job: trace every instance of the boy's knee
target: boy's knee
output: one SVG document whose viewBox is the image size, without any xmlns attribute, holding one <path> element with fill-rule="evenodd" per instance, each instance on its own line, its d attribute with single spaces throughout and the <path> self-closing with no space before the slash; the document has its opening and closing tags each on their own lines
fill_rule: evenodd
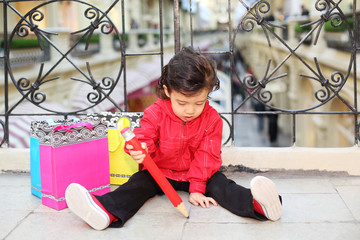
<svg viewBox="0 0 360 240">
<path fill-rule="evenodd" d="M 227 179 L 226 176 L 219 172 L 216 172 L 207 182 L 206 192 L 209 193 L 214 193 L 219 192 L 225 187 L 224 185 Z"/>
<path fill-rule="evenodd" d="M 140 188 L 145 190 L 149 189 L 153 189 L 156 190 L 158 186 L 156 182 L 147 170 L 142 170 L 144 171 L 140 171 L 132 175 L 130 179 L 129 178 L 129 183 L 136 185 L 137 188 Z"/>
</svg>

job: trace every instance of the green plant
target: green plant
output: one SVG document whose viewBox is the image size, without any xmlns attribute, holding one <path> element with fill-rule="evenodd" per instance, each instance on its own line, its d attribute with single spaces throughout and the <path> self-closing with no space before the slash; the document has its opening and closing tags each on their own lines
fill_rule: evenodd
<svg viewBox="0 0 360 240">
<path fill-rule="evenodd" d="M 147 34 L 142 33 L 144 34 L 139 34 L 138 37 L 139 41 L 141 38 L 143 40 L 147 40 Z"/>
<path fill-rule="evenodd" d="M 11 40 L 10 47 L 12 49 L 18 49 L 35 48 L 40 48 L 40 46 L 39 41 L 35 38 L 14 38 Z M 0 47 L 3 48 L 4 48 L 5 43 L 4 39 L 1 39 L 0 42 Z M 46 43 L 44 39 L 41 40 L 43 45 Z"/>
<path fill-rule="evenodd" d="M 348 29 L 344 19 L 341 25 L 337 26 L 336 25 L 340 23 L 341 22 L 336 20 L 336 18 L 333 22 L 333 23 L 336 27 L 335 27 L 332 25 L 330 20 L 326 22 L 325 21 L 324 27 L 325 31 L 330 32 L 340 32 L 347 31 Z M 349 23 L 350 29 L 353 29 L 353 20 L 352 18 L 348 18 L 345 20 Z"/>
<path fill-rule="evenodd" d="M 113 34 L 113 40 L 118 40 L 119 39 L 117 35 L 115 34 Z M 125 34 L 125 41 L 128 41 L 129 39 L 129 35 L 127 34 Z M 122 34 L 120 34 L 120 40 L 122 38 Z"/>
<path fill-rule="evenodd" d="M 295 29 L 294 29 L 296 33 L 300 33 L 309 32 L 311 30 L 311 26 L 310 25 L 301 27 L 303 25 L 307 23 L 297 23 L 299 24 L 295 25 Z"/>
<path fill-rule="evenodd" d="M 92 35 L 90 39 L 89 43 L 99 43 L 100 39 L 100 36 L 98 35 Z M 82 38 L 80 42 L 82 43 L 86 43 L 88 39 L 88 36 L 84 37 L 83 40 Z M 78 40 L 82 37 L 78 36 L 80 37 L 77 37 L 77 41 Z"/>
</svg>

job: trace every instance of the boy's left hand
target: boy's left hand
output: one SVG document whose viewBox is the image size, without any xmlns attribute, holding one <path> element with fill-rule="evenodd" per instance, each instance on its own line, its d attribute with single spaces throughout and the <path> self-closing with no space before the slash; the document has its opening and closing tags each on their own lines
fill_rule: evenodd
<svg viewBox="0 0 360 240">
<path fill-rule="evenodd" d="M 196 206 L 200 205 L 201 207 L 205 208 L 209 208 L 211 203 L 215 206 L 219 205 L 218 204 L 213 198 L 209 197 L 207 197 L 201 193 L 190 193 L 189 200 L 189 202 Z"/>
</svg>

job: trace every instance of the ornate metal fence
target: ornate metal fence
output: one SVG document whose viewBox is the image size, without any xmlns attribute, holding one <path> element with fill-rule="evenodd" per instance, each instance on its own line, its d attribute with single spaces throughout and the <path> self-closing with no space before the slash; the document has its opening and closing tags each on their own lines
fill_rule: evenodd
<svg viewBox="0 0 360 240">
<path fill-rule="evenodd" d="M 159 46 L 159 51 L 137 53 L 129 52 L 127 48 L 127 34 L 125 30 L 125 18 L 127 13 L 124 6 L 131 1 L 120 0 L 104 1 L 103 5 L 78 0 L 68 1 L 55 0 L 51 1 L 33 1 L 38 3 L 35 7 L 25 13 L 17 9 L 18 4 L 29 1 L 11 0 L 1 0 L 3 23 L 3 52 L 0 58 L 4 65 L 3 75 L 4 111 L 0 113 L 0 128 L 2 129 L 1 146 L 9 146 L 9 123 L 12 117 L 31 116 L 59 116 L 66 118 L 85 114 L 87 110 L 102 104 L 106 101 L 112 103 L 114 108 L 118 111 L 127 111 L 127 84 L 137 79 L 127 79 L 127 57 L 157 55 L 161 57 L 161 68 L 164 64 L 164 39 L 163 0 L 158 0 L 159 20 L 158 32 Z M 228 57 L 231 62 L 229 76 L 237 83 L 244 93 L 244 99 L 239 103 L 232 103 L 232 111 L 220 113 L 230 129 L 230 133 L 224 144 L 234 141 L 235 123 L 236 116 L 249 114 L 266 115 L 279 115 L 284 114 L 291 117 L 292 143 L 296 143 L 296 117 L 300 115 L 325 114 L 337 114 L 351 116 L 354 121 L 354 145 L 359 143 L 359 129 L 357 89 L 357 67 L 356 56 L 359 52 L 359 25 L 356 0 L 352 1 L 352 14 L 350 18 L 346 16 L 341 8 L 341 0 L 317 0 L 313 9 L 318 12 L 318 19 L 301 25 L 301 29 L 312 27 L 299 40 L 298 44 L 292 45 L 280 34 L 285 27 L 265 18 L 271 9 L 271 4 L 267 1 L 257 1 L 251 5 L 246 1 L 238 0 L 237 4 L 243 7 L 247 13 L 237 25 L 232 24 L 235 12 L 228 11 L 228 49 L 224 50 L 205 51 L 207 55 Z M 334 28 L 345 28 L 349 39 L 350 58 L 346 72 L 334 72 L 328 76 L 324 74 L 316 56 L 311 64 L 304 60 L 297 51 L 309 38 L 313 39 L 312 44 L 316 45 L 320 36 L 324 29 L 324 24 L 329 24 Z M 286 79 L 288 73 L 279 71 L 290 58 L 294 58 L 300 64 L 304 65 L 308 71 L 300 74 L 301 77 L 319 83 L 319 88 L 314 94 L 318 104 L 300 109 L 288 109 L 284 107 L 271 105 L 273 94 L 270 85 L 275 82 Z M 287 52 L 282 61 L 274 63 L 271 58 L 265 62 L 266 68 L 262 78 L 260 73 L 249 74 L 244 77 L 237 71 L 236 64 L 235 48 L 240 35 L 260 30 L 269 47 L 272 47 L 272 42 L 277 41 Z M 117 48 L 120 58 L 116 73 L 111 76 L 97 76 L 92 71 L 94 63 L 79 59 L 75 60 L 70 56 L 80 48 L 85 52 L 90 51 L 97 52 L 97 48 L 90 48 L 95 35 L 108 39 L 119 44 Z M 64 37 L 62 31 L 49 25 L 46 30 L 42 27 L 49 18 L 49 9 L 55 5 L 64 2 L 69 2 L 78 5 L 80 9 L 84 9 L 82 22 L 87 24 L 70 33 L 72 40 L 67 48 L 63 46 Z M 26 39 L 35 39 L 35 46 L 48 57 L 49 48 L 52 53 L 50 62 L 42 62 L 47 57 L 42 57 L 33 68 L 38 72 L 32 77 L 27 76 L 27 71 L 22 72 L 24 76 L 19 76 L 14 70 L 12 59 L 16 43 Z M 80 109 L 66 110 L 57 109 L 47 103 L 56 88 L 65 87 L 71 82 L 87 86 L 88 91 L 86 99 L 87 106 Z M 183 44 L 181 31 L 182 27 L 181 10 L 178 0 L 173 0 L 174 31 L 174 52 L 178 52 Z M 335 97 L 347 107 L 347 111 L 318 111 Z M 242 108 L 249 101 L 260 102 L 274 111 L 250 111 Z M 23 113 L 14 111 L 25 102 L 33 104 L 42 110 L 38 113 Z M 353 82 L 353 98 L 351 102 L 343 98 L 340 93 L 346 82 Z M 62 65 L 72 68 L 73 75 L 66 79 L 59 78 L 56 74 L 57 68 Z M 194 38 L 192 6 L 193 1 L 189 0 L 190 45 Z M 113 98 L 114 91 L 118 91 L 121 89 L 124 106 L 120 106 Z M 121 24 L 116 23 L 111 17 L 111 12 L 121 9 Z M 19 99 L 15 101 L 11 100 L 8 92 L 14 87 L 20 95 Z M 14 28 L 10 29 L 9 18 L 10 14 L 17 21 Z M 231 0 L 223 1 L 227 9 L 233 9 Z M 79 66 L 86 61 L 86 68 Z"/>
</svg>

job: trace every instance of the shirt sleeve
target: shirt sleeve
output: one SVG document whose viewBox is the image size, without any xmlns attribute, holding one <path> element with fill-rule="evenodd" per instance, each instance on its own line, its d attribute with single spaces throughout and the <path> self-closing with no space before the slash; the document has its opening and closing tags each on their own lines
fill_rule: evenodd
<svg viewBox="0 0 360 240">
<path fill-rule="evenodd" d="M 149 108 L 145 110 L 143 116 L 140 121 L 140 127 L 134 129 L 134 133 L 140 142 L 145 142 L 147 146 L 149 154 L 152 155 L 153 152 L 155 152 L 156 147 L 158 140 L 159 135 L 158 134 L 157 124 L 158 120 L 157 120 L 159 115 L 157 112 L 155 107 L 149 107 Z M 125 147 L 125 150 L 128 154 L 128 151 Z"/>
<path fill-rule="evenodd" d="M 191 163 L 190 168 L 188 172 L 188 179 L 190 183 L 189 193 L 196 192 L 205 194 L 207 180 L 215 173 L 219 170 L 222 163 L 221 153 L 222 128 L 223 124 L 222 119 L 218 116 L 206 130 L 204 137 L 197 150 L 194 154 L 194 159 Z"/>
</svg>

